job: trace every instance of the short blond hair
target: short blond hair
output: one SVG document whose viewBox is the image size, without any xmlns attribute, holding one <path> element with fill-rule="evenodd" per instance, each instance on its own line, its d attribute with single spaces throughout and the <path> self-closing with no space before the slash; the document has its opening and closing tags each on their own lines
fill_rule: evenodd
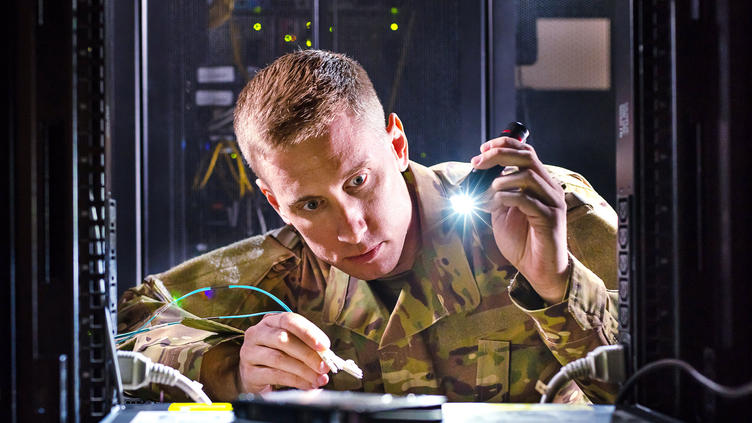
<svg viewBox="0 0 752 423">
<path fill-rule="evenodd" d="M 256 174 L 260 176 L 257 168 L 259 155 L 264 156 L 274 149 L 295 145 L 316 137 L 326 135 L 330 124 L 341 113 L 348 113 L 358 121 L 376 130 L 385 130 L 384 111 L 367 73 L 357 61 L 342 54 L 319 50 L 300 50 L 282 56 L 256 74 L 239 95 L 234 113 L 234 127 L 239 146 L 243 155 Z"/>
</svg>

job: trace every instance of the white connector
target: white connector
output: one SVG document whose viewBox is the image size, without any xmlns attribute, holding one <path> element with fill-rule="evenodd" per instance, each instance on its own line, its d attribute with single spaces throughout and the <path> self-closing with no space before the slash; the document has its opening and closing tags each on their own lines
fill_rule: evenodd
<svg viewBox="0 0 752 423">
<path fill-rule="evenodd" d="M 147 357 L 141 353 L 130 351 L 118 351 L 118 364 L 122 380 L 123 389 L 131 390 L 135 390 L 146 386 L 150 383 L 154 383 L 177 387 L 187 394 L 194 402 L 210 404 L 212 403 L 208 396 L 203 392 L 201 383 L 189 379 L 174 368 L 158 363 L 154 363 Z"/>
<path fill-rule="evenodd" d="M 328 366 L 335 375 L 339 370 L 343 370 L 347 373 L 358 379 L 362 379 L 363 375 L 363 372 L 352 359 L 345 360 L 339 357 L 329 349 L 328 349 L 318 353 L 322 359 Z"/>
<path fill-rule="evenodd" d="M 552 401 L 554 397 L 561 387 L 574 378 L 591 378 L 610 383 L 620 383 L 624 381 L 626 374 L 624 351 L 622 345 L 608 345 L 604 346 L 599 346 L 587 354 L 587 356 L 571 362 L 562 367 L 557 374 L 552 377 L 546 388 L 544 393 L 541 398 L 540 403 L 546 403 Z"/>
</svg>

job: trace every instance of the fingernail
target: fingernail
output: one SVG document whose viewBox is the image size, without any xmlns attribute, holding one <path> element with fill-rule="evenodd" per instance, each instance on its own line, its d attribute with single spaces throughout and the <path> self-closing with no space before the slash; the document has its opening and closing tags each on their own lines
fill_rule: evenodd
<svg viewBox="0 0 752 423">
<path fill-rule="evenodd" d="M 472 158 L 471 161 L 472 164 L 475 165 L 480 161 L 479 156 L 476 156 Z"/>
<path fill-rule="evenodd" d="M 325 373 L 327 371 L 327 367 L 326 363 L 322 361 L 319 366 L 319 370 L 321 373 Z"/>
<path fill-rule="evenodd" d="M 327 384 L 329 380 L 328 376 L 326 374 L 322 374 L 324 375 L 320 375 L 317 379 L 317 382 L 319 386 L 322 386 Z"/>
</svg>

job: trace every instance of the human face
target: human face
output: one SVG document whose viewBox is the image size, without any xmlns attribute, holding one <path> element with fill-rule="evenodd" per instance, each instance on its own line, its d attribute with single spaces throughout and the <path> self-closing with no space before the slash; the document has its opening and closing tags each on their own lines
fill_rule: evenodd
<svg viewBox="0 0 752 423">
<path fill-rule="evenodd" d="M 316 256 L 352 276 L 366 280 L 376 279 L 410 269 L 416 250 L 416 225 L 411 197 L 401 173 L 408 165 L 407 142 L 398 117 L 394 114 L 390 115 L 386 131 L 372 129 L 343 113 L 334 120 L 327 135 L 309 140 L 285 150 L 275 150 L 261 160 L 263 180 L 256 180 L 270 203 L 285 221 L 293 225 Z"/>
</svg>

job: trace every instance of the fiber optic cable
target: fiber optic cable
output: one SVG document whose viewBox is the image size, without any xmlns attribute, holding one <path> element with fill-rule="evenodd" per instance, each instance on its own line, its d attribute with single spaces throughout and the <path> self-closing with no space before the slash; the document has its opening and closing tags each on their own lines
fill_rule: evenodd
<svg viewBox="0 0 752 423">
<path fill-rule="evenodd" d="M 134 331 L 122 333 L 115 336 L 115 341 L 119 344 L 129 340 L 134 336 L 138 334 L 147 332 L 161 328 L 178 324 L 182 322 L 182 320 L 178 321 L 170 322 L 146 328 L 139 329 Z M 267 311 L 261 312 L 238 315 L 227 315 L 199 318 L 194 319 L 196 320 L 210 320 L 225 319 L 244 318 L 260 316 L 268 314 L 282 313 L 282 311 Z"/>
<path fill-rule="evenodd" d="M 222 289 L 245 289 L 259 292 L 269 297 L 279 304 L 286 312 L 293 312 L 286 304 L 273 294 L 260 288 L 249 285 L 240 285 L 235 284 L 220 286 L 199 288 L 181 296 L 162 307 L 140 328 L 134 331 L 115 335 L 116 342 L 121 343 L 127 341 L 137 334 L 180 323 L 181 321 L 170 322 L 147 328 L 146 326 L 155 318 L 165 310 L 171 306 L 186 298 L 201 292 L 214 291 Z M 334 373 L 342 370 L 359 379 L 363 378 L 363 372 L 353 360 L 344 360 L 335 354 L 331 349 L 327 349 L 318 353 Z M 276 311 L 269 311 L 238 315 L 229 315 L 198 318 L 195 320 L 203 320 L 224 319 L 253 317 L 263 315 L 283 312 L 275 310 Z"/>
<path fill-rule="evenodd" d="M 153 320 L 168 308 L 185 298 L 201 292 L 212 291 L 216 291 L 222 289 L 246 289 L 256 291 L 266 295 L 276 302 L 287 312 L 292 312 L 292 310 L 283 302 L 277 297 L 267 291 L 260 288 L 248 285 L 226 285 L 222 286 L 198 288 L 174 300 L 162 307 L 138 329 L 143 329 Z"/>
</svg>

